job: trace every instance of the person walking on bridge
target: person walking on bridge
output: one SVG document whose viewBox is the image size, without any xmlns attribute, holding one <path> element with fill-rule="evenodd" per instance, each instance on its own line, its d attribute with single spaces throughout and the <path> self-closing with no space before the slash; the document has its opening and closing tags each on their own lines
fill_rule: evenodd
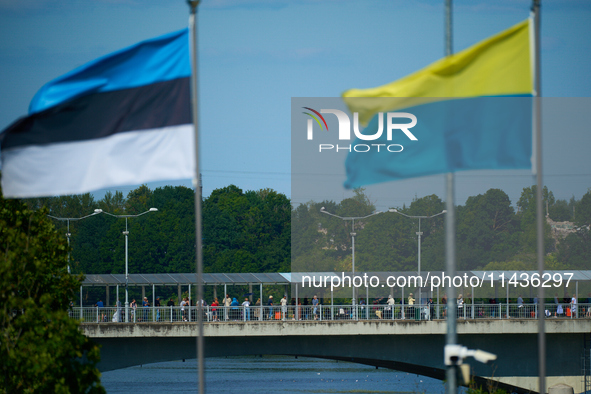
<svg viewBox="0 0 591 394">
<path fill-rule="evenodd" d="M 284 321 L 286 320 L 287 310 L 287 298 L 285 294 L 284 296 L 279 303 L 281 304 L 282 320 Z"/>
<path fill-rule="evenodd" d="M 154 307 L 157 308 L 156 311 L 156 321 L 158 322 L 160 319 L 160 309 L 161 305 L 160 298 L 158 295 L 155 300 Z"/>
<path fill-rule="evenodd" d="M 212 309 L 212 313 L 213 321 L 215 322 L 219 321 L 218 316 L 217 308 L 219 305 L 218 299 L 216 298 L 215 298 L 211 305 Z"/>
<path fill-rule="evenodd" d="M 130 305 L 131 310 L 130 308 L 131 320 L 129 320 L 135 322 L 135 312 L 137 308 L 137 304 L 135 299 L 133 299 Z"/>
<path fill-rule="evenodd" d="M 577 296 L 573 295 L 571 301 L 571 317 L 577 318 L 578 317 L 577 302 L 576 297 Z"/>
<path fill-rule="evenodd" d="M 235 298 L 234 297 L 231 303 L 232 310 L 231 311 L 231 319 L 235 321 L 239 320 L 240 319 L 239 308 L 239 304 L 237 299 Z"/>
<path fill-rule="evenodd" d="M 384 318 L 387 319 L 392 319 L 394 311 L 395 301 L 395 299 L 390 295 L 388 295 L 387 305 L 388 305 L 385 309 L 386 313 L 384 314 Z"/>
<path fill-rule="evenodd" d="M 231 306 L 232 300 L 229 295 L 227 293 L 223 301 L 224 307 L 224 319 L 227 321 L 229 318 L 228 313 L 229 315 L 229 307 Z"/>
<path fill-rule="evenodd" d="M 254 315 L 255 319 L 256 320 L 258 321 L 261 316 L 260 313 L 261 300 L 259 297 L 255 303 Z M 261 319 L 262 321 L 262 318 Z"/>
<path fill-rule="evenodd" d="M 99 300 L 95 305 L 98 309 L 99 307 L 100 314 L 100 322 L 105 321 L 105 315 L 102 308 L 105 306 L 100 298 Z M 97 317 L 99 314 L 99 313 L 97 313 Z"/>
<path fill-rule="evenodd" d="M 180 304 L 181 310 L 181 315 L 184 322 L 188 321 L 186 315 L 185 310 L 185 306 L 189 304 L 188 303 L 186 300 L 186 298 L 183 298 Z"/>
<path fill-rule="evenodd" d="M 245 298 L 244 302 L 242 304 L 244 311 L 244 320 L 246 321 L 250 321 L 250 310 L 249 305 L 250 307 L 250 302 L 248 298 Z"/>
<path fill-rule="evenodd" d="M 269 320 L 273 320 L 273 297 L 274 296 L 270 295 L 268 300 L 268 304 L 267 304 L 269 308 Z"/>
<path fill-rule="evenodd" d="M 415 311 L 414 304 L 415 300 L 413 297 L 413 293 L 410 293 L 408 297 L 408 306 L 409 304 L 408 310 L 408 314 L 407 314 L 409 319 L 414 319 L 415 317 Z"/>
<path fill-rule="evenodd" d="M 313 310 L 314 320 L 318 320 L 319 316 L 318 311 L 319 301 L 316 295 L 314 295 L 313 298 L 312 302 Z"/>
</svg>

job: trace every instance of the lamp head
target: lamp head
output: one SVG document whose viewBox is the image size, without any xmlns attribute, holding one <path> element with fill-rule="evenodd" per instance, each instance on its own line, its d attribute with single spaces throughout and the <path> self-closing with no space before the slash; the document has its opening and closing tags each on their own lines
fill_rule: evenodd
<svg viewBox="0 0 591 394">
<path fill-rule="evenodd" d="M 95 209 L 94 212 L 96 214 L 101 213 L 104 211 L 101 209 Z"/>
<path fill-rule="evenodd" d="M 397 209 L 392 208 L 388 210 L 389 212 L 396 213 L 398 212 Z"/>
<path fill-rule="evenodd" d="M 443 210 L 442 213 L 447 213 L 447 210 Z"/>
<path fill-rule="evenodd" d="M 325 207 L 321 207 L 320 210 L 322 212 L 326 211 L 325 210 Z"/>
<path fill-rule="evenodd" d="M 150 208 L 149 211 L 151 212 L 155 212 L 159 210 L 156 208 Z"/>
</svg>

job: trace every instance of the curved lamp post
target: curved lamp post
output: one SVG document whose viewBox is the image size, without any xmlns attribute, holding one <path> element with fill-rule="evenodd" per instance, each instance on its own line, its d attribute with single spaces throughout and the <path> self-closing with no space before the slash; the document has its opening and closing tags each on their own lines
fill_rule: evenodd
<svg viewBox="0 0 591 394">
<path fill-rule="evenodd" d="M 441 211 L 441 212 L 434 215 L 428 216 L 414 216 L 408 215 L 398 211 L 397 209 L 389 209 L 389 212 L 396 213 L 411 219 L 419 219 L 419 231 L 415 233 L 418 235 L 418 275 L 421 276 L 421 239 L 422 233 L 420 229 L 421 223 L 421 219 L 429 219 L 446 213 L 446 210 Z M 419 286 L 419 304 L 422 304 L 421 293 L 421 289 Z"/>
<path fill-rule="evenodd" d="M 125 223 L 126 227 L 123 233 L 125 237 L 125 291 L 125 322 L 129 322 L 128 307 L 129 309 L 128 292 L 128 237 L 129 233 L 128 228 L 128 218 L 138 217 L 150 212 L 156 212 L 159 210 L 156 208 L 150 208 L 149 210 L 136 215 L 118 215 L 103 211 L 100 212 L 116 218 L 125 218 Z"/>
<path fill-rule="evenodd" d="M 80 220 L 99 214 L 103 212 L 101 209 L 95 209 L 93 213 L 82 217 L 76 218 L 65 218 L 57 217 L 50 215 L 46 215 L 49 217 L 56 220 L 63 221 L 67 221 L 67 230 L 66 234 L 68 246 L 68 259 L 67 270 L 69 274 L 70 272 L 70 239 L 71 235 L 70 230 L 70 221 L 76 221 Z"/>
<path fill-rule="evenodd" d="M 350 220 L 352 223 L 352 227 L 350 235 L 351 235 L 352 239 L 352 281 L 354 276 L 355 270 L 355 241 L 354 243 L 356 233 L 354 231 L 354 226 L 355 220 L 363 219 L 382 213 L 381 211 L 375 211 L 368 215 L 361 217 L 342 217 L 338 215 L 330 213 L 331 212 L 326 211 L 324 207 L 321 207 L 320 212 L 328 215 L 333 216 L 345 221 Z M 353 308 L 356 304 L 355 291 L 355 286 L 352 286 L 352 304 Z"/>
</svg>

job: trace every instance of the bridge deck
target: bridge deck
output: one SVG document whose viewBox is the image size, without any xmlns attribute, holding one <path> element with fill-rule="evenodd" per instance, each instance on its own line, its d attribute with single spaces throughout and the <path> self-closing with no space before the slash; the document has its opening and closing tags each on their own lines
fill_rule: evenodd
<svg viewBox="0 0 591 394">
<path fill-rule="evenodd" d="M 339 335 L 446 335 L 446 324 L 445 320 L 425 321 L 397 320 L 391 321 L 352 321 L 286 321 L 212 322 L 203 324 L 205 337 L 269 336 L 312 335 L 316 336 Z M 148 322 L 146 323 L 84 323 L 80 327 L 89 338 L 150 337 L 196 337 L 198 325 L 194 322 L 157 323 Z M 537 334 L 538 326 L 536 320 L 508 319 L 510 320 L 481 319 L 479 320 L 458 320 L 457 325 L 458 334 Z M 591 319 L 547 319 L 546 324 L 546 333 L 551 334 L 569 333 L 574 334 L 591 333 Z"/>
</svg>

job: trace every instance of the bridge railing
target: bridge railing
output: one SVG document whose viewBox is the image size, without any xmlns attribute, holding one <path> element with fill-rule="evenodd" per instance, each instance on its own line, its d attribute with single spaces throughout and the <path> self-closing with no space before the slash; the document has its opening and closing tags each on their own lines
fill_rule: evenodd
<svg viewBox="0 0 591 394">
<path fill-rule="evenodd" d="M 373 320 L 436 320 L 446 318 L 447 309 L 445 304 L 425 304 L 405 305 L 397 304 L 391 305 L 376 304 L 372 305 L 329 305 L 251 306 L 247 307 L 241 306 L 209 306 L 203 307 L 203 322 L 292 321 Z M 528 304 L 500 303 L 498 304 L 463 304 L 457 308 L 457 319 L 537 319 L 539 311 L 537 304 Z M 197 322 L 197 306 L 170 306 L 168 307 L 145 307 L 129 308 L 129 322 L 137 323 L 148 322 Z M 125 322 L 125 307 L 72 307 L 69 312 L 71 318 L 79 320 L 84 323 L 111 322 Z M 547 318 L 591 318 L 591 304 L 547 304 L 544 313 Z"/>
</svg>

